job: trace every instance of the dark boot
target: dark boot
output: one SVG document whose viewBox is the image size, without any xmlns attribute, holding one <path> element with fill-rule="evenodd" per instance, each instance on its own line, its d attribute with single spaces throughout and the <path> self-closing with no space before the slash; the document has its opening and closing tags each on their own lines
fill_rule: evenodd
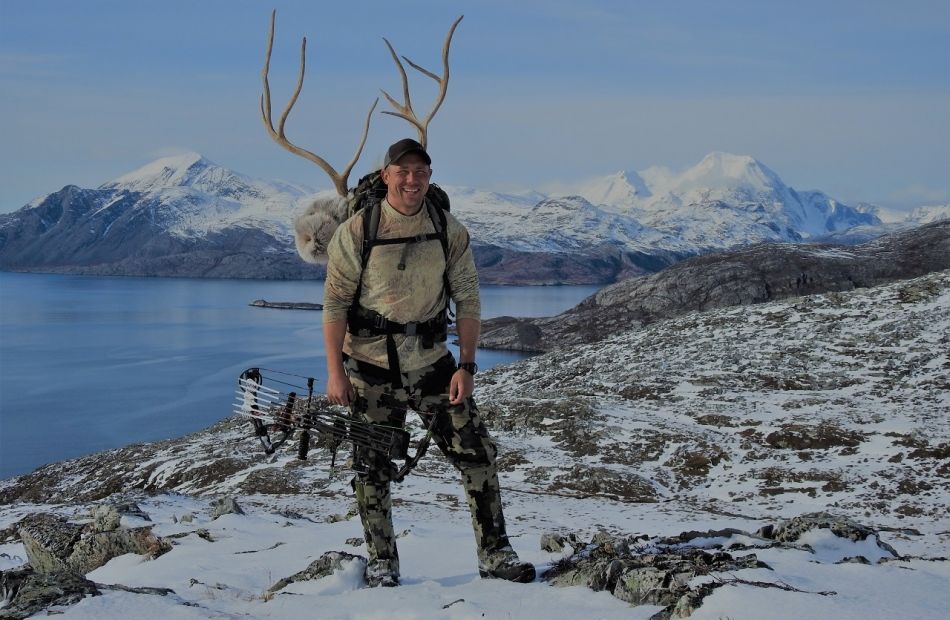
<svg viewBox="0 0 950 620">
<path fill-rule="evenodd" d="M 485 578 L 499 578 L 524 583 L 534 581 L 536 574 L 533 564 L 520 560 L 508 541 L 500 494 L 500 489 L 496 469 L 493 465 L 463 469 L 462 477 L 468 503 L 470 508 L 477 546 L 480 575 Z"/>
<path fill-rule="evenodd" d="M 376 483 L 356 477 L 353 483 L 364 533 L 368 556 L 368 562 L 365 574 L 367 585 L 371 587 L 391 587 L 399 584 L 399 560 L 391 514 L 390 482 Z"/>
<path fill-rule="evenodd" d="M 364 572 L 364 577 L 368 587 L 394 587 L 399 585 L 399 573 L 398 560 L 375 560 L 368 563 Z"/>
<path fill-rule="evenodd" d="M 479 573 L 482 578 L 497 578 L 522 583 L 529 583 L 535 580 L 536 574 L 535 567 L 529 562 L 521 561 L 512 547 L 508 546 L 495 551 L 479 553 Z"/>
</svg>

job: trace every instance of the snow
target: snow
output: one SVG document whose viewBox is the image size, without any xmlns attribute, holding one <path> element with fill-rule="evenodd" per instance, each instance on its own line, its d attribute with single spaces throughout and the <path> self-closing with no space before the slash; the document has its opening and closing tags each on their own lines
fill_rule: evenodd
<svg viewBox="0 0 950 620">
<path fill-rule="evenodd" d="M 910 221 L 923 224 L 950 218 L 950 204 L 944 205 L 924 206 L 913 209 L 907 218 Z"/>
<path fill-rule="evenodd" d="M 827 563 L 835 563 L 850 557 L 862 556 L 872 563 L 876 563 L 883 558 L 892 558 L 893 555 L 877 545 L 877 536 L 871 536 L 864 540 L 855 542 L 837 537 L 829 529 L 815 529 L 807 532 L 797 539 L 797 543 L 807 545 L 814 550 L 813 559 L 818 562 Z"/>
<path fill-rule="evenodd" d="M 693 253 L 766 241 L 791 241 L 851 226 L 847 209 L 818 191 L 800 196 L 785 186 L 776 174 L 751 157 L 712 152 L 693 168 L 677 173 L 655 167 L 641 172 L 625 171 L 565 188 L 558 196 L 532 191 L 498 193 L 463 187 L 443 187 L 452 198 L 453 211 L 468 228 L 475 242 L 529 252 L 574 253 L 608 246 L 622 250 L 648 253 L 660 250 Z M 117 205 L 142 212 L 153 223 L 184 239 L 199 239 L 232 228 L 255 229 L 274 237 L 283 248 L 293 248 L 293 221 L 316 197 L 327 195 L 284 182 L 256 179 L 224 168 L 195 152 L 158 159 L 100 186 L 101 204 L 89 218 L 107 217 Z"/>
<path fill-rule="evenodd" d="M 573 253 L 609 247 L 618 251 L 700 253 L 768 241 L 801 241 L 851 229 L 867 238 L 886 231 L 882 222 L 892 222 L 891 226 L 917 225 L 950 216 L 950 205 L 924 206 L 910 213 L 891 211 L 865 203 L 852 208 L 819 191 L 798 191 L 785 185 L 778 174 L 751 156 L 714 152 L 681 172 L 654 165 L 639 172 L 625 169 L 603 177 L 561 184 L 547 193 L 531 190 L 501 193 L 460 186 L 445 186 L 456 215 L 468 228 L 475 242 L 527 252 Z M 184 239 L 200 239 L 231 228 L 257 229 L 276 239 L 281 249 L 293 251 L 293 221 L 317 197 L 329 194 L 282 181 L 256 179 L 217 165 L 195 151 L 158 159 L 100 186 L 103 195 L 101 206 L 88 217 L 105 217 L 118 203 L 147 213 L 149 221 Z M 26 208 L 36 208 L 49 196 L 33 200 Z"/>
<path fill-rule="evenodd" d="M 616 335 L 598 343 L 558 351 L 479 374 L 479 407 L 494 420 L 507 522 L 513 546 L 542 573 L 566 554 L 542 552 L 538 541 L 545 532 L 575 533 L 583 542 L 598 532 L 655 537 L 733 528 L 752 533 L 764 525 L 807 512 L 832 511 L 876 528 L 879 534 L 857 542 L 836 538 L 826 529 L 809 530 L 791 545 L 776 547 L 753 535 L 701 535 L 687 545 L 741 555 L 752 553 L 771 567 L 695 578 L 724 581 L 691 617 L 700 619 L 823 618 L 877 620 L 894 618 L 943 619 L 950 604 L 950 540 L 946 518 L 950 492 L 938 467 L 947 460 L 925 453 L 950 441 L 947 335 L 950 331 L 950 271 L 876 288 L 693 314 Z M 328 471 L 326 454 L 317 448 L 305 464 L 295 460 L 290 449 L 265 459 L 242 422 L 171 444 L 141 445 L 135 472 L 151 472 L 151 489 L 176 474 L 182 482 L 150 493 L 126 492 L 151 518 L 155 534 L 174 541 L 173 550 L 151 561 L 127 554 L 88 574 L 97 583 L 174 589 L 169 596 L 110 590 L 60 611 L 66 620 L 132 616 L 146 620 L 172 618 L 545 618 L 649 618 L 659 607 L 632 607 L 608 594 L 581 587 L 554 588 L 541 581 L 523 585 L 478 578 L 469 514 L 456 473 L 445 460 L 431 453 L 394 493 L 394 519 L 402 565 L 402 585 L 394 589 L 365 589 L 356 563 L 323 580 L 295 583 L 274 594 L 267 589 L 331 550 L 364 555 L 359 518 L 341 518 L 353 507 L 348 470 Z M 856 446 L 768 450 L 766 437 L 790 424 L 814 426 L 821 422 L 861 436 Z M 0 505 L 0 530 L 31 512 L 56 512 L 77 521 L 88 520 L 88 504 L 34 505 Z M 648 502 L 614 488 L 592 492 L 588 476 L 596 467 L 618 474 L 621 481 L 645 480 L 656 496 Z M 300 492 L 257 494 L 240 491 L 251 473 L 285 474 L 300 485 Z M 189 475 L 224 457 L 254 456 L 240 471 L 206 483 Z M 683 475 L 674 465 L 684 452 L 724 456 L 702 476 Z M 235 494 L 247 514 L 210 518 L 210 499 Z M 25 562 L 22 544 L 0 544 L 0 567 L 7 569 Z M 59 487 L 81 480 L 78 462 L 67 462 Z M 592 434 L 597 449 L 571 443 Z M 721 427 L 702 419 L 712 413 L 726 421 Z M 862 555 L 870 564 L 838 563 Z M 876 542 L 893 546 L 899 559 Z"/>
<path fill-rule="evenodd" d="M 129 194 L 138 195 L 137 208 L 154 210 L 159 223 L 173 234 L 185 238 L 200 238 L 235 226 L 260 230 L 287 244 L 292 244 L 292 225 L 294 219 L 315 196 L 312 190 L 284 182 L 255 179 L 219 166 L 197 153 L 192 152 L 158 159 L 102 185 L 99 189 L 115 191 L 115 196 L 93 214 L 104 212 L 117 203 L 128 199 Z"/>
</svg>

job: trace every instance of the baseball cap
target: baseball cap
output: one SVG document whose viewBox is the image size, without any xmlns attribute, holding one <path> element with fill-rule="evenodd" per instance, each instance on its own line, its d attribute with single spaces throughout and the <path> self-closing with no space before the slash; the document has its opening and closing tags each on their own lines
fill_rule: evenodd
<svg viewBox="0 0 950 620">
<path fill-rule="evenodd" d="M 391 165 L 407 154 L 412 153 L 417 153 L 421 155 L 425 161 L 427 165 L 431 165 L 431 158 L 420 143 L 410 138 L 405 138 L 391 145 L 387 151 L 384 161 L 384 167 Z"/>
</svg>

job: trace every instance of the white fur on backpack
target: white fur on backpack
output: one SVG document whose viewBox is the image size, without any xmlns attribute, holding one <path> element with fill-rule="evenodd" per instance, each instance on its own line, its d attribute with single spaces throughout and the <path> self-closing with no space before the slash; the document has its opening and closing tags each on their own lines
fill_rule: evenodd
<svg viewBox="0 0 950 620">
<path fill-rule="evenodd" d="M 295 244 L 299 255 L 308 263 L 325 265 L 327 261 L 327 247 L 338 226 L 348 218 L 348 200 L 338 195 L 317 197 L 301 215 L 297 217 L 294 224 L 295 232 Z"/>
</svg>

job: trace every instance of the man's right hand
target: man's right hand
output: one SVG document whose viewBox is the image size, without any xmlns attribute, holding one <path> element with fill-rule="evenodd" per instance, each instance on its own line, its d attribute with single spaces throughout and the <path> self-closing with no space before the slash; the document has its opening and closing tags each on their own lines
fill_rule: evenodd
<svg viewBox="0 0 950 620">
<path fill-rule="evenodd" d="M 355 398 L 355 391 L 348 377 L 345 373 L 333 373 L 328 375 L 326 395 L 330 403 L 334 404 L 347 406 L 351 404 Z"/>
</svg>

